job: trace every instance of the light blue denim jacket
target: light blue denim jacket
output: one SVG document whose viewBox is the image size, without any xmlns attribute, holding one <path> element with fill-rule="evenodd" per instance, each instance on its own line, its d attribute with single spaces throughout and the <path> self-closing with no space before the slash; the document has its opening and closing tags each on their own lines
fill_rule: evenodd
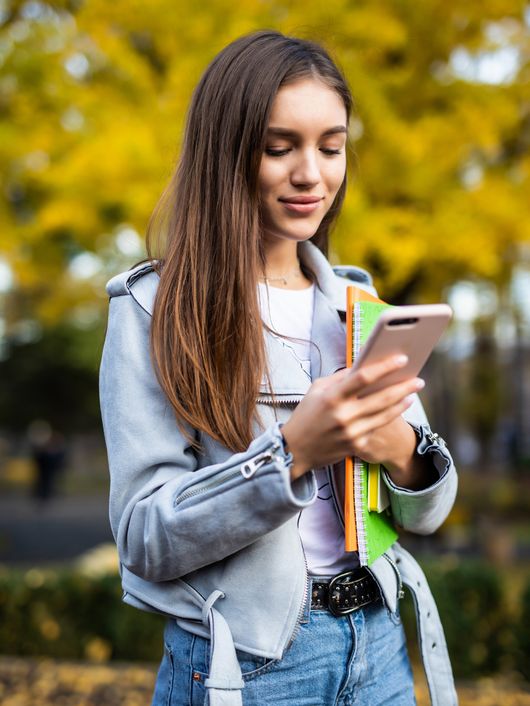
<svg viewBox="0 0 530 706">
<path fill-rule="evenodd" d="M 185 630 L 212 639 L 210 672 L 206 685 L 210 706 L 241 704 L 242 681 L 235 648 L 270 659 L 280 659 L 296 636 L 308 595 L 307 569 L 297 526 L 298 513 L 316 500 L 316 482 L 312 471 L 291 483 L 289 468 L 292 457 L 283 450 L 280 429 L 311 384 L 288 348 L 269 332 L 264 332 L 271 382 L 278 404 L 273 406 L 265 384 L 261 388 L 257 406 L 263 425 L 255 424 L 255 438 L 245 452 L 234 454 L 206 434 L 189 430 L 203 445 L 204 454 L 195 453 L 176 424 L 174 413 L 157 380 L 149 357 L 149 330 L 159 276 L 145 263 L 110 280 L 106 289 L 110 296 L 109 319 L 100 370 L 100 402 L 110 470 L 110 522 L 119 552 L 124 601 L 138 608 L 174 617 Z M 389 611 L 396 612 L 404 583 L 412 590 L 418 617 L 418 635 L 433 705 L 451 706 L 457 702 L 446 645 L 436 606 L 420 567 L 397 542 L 369 567 L 378 583 Z M 410 532 L 430 534 L 443 523 L 453 504 L 457 486 L 456 470 L 443 441 L 431 433 L 418 398 L 405 415 L 418 434 L 418 453 L 430 455 L 440 478 L 428 488 L 415 492 L 397 486 L 385 475 L 395 521 Z M 337 275 L 321 252 L 310 241 L 299 245 L 299 257 L 316 275 L 311 367 L 313 380 L 345 367 L 345 330 L 340 315 L 345 309 L 347 279 Z M 342 506 L 343 464 L 328 468 L 338 507 Z M 373 293 L 370 278 L 361 270 L 350 268 L 349 273 Z"/>
</svg>

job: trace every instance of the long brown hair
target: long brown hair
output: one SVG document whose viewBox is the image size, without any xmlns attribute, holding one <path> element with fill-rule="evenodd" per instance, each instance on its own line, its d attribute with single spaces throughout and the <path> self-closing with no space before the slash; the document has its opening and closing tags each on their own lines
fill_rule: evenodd
<svg viewBox="0 0 530 706">
<path fill-rule="evenodd" d="M 252 439 L 252 425 L 260 381 L 267 368 L 261 320 L 257 296 L 257 282 L 265 261 L 261 239 L 258 187 L 258 175 L 272 104 L 279 88 L 302 78 L 316 77 L 341 95 L 349 118 L 353 101 L 344 78 L 325 50 L 314 42 L 266 30 L 240 37 L 222 50 L 208 66 L 194 92 L 189 109 L 179 163 L 150 220 L 147 237 L 148 253 L 160 275 L 151 330 L 151 353 L 157 376 L 176 414 L 178 424 L 196 448 L 200 447 L 186 430 L 186 424 L 209 435 L 234 451 L 245 450 Z M 326 254 L 329 229 L 342 205 L 346 186 L 345 180 L 312 240 Z"/>
</svg>

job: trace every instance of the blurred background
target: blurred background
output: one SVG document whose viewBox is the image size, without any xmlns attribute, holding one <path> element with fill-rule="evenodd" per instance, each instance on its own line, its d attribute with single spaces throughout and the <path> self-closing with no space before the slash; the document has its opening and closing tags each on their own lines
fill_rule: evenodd
<svg viewBox="0 0 530 706">
<path fill-rule="evenodd" d="M 450 302 L 456 314 L 452 326 L 428 364 L 423 399 L 433 426 L 448 442 L 461 473 L 458 503 L 443 527 L 432 537 L 403 536 L 402 541 L 420 558 L 438 601 L 463 704 L 530 704 L 530 653 L 530 5 L 516 0 L 483 0 L 479 3 L 431 0 L 309 0 L 301 4 L 283 0 L 204 0 L 199 6 L 190 0 L 21 2 L 0 1 L 0 656 L 0 703 L 5 704 L 148 704 L 161 648 L 161 619 L 122 605 L 115 553 L 107 517 L 108 472 L 99 415 L 97 375 L 107 316 L 106 280 L 145 257 L 144 235 L 148 218 L 177 161 L 188 99 L 203 70 L 218 51 L 238 35 L 265 27 L 323 42 L 344 70 L 357 103 L 350 133 L 357 156 L 343 213 L 332 239 L 332 262 L 365 266 L 373 273 L 381 296 L 393 303 Z M 403 616 L 412 639 L 414 628 L 409 604 Z M 428 703 L 420 675 L 419 704 Z"/>
</svg>

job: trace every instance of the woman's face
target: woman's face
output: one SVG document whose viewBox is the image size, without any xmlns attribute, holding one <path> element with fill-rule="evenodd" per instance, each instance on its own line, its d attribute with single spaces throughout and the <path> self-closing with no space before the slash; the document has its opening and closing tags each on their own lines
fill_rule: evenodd
<svg viewBox="0 0 530 706">
<path fill-rule="evenodd" d="M 313 236 L 326 213 L 329 209 L 345 177 L 346 163 L 345 145 L 347 136 L 346 109 L 340 95 L 317 79 L 307 78 L 280 88 L 274 101 L 268 128 L 266 148 L 261 161 L 258 179 L 264 235 L 267 240 L 280 239 L 303 241 Z"/>
</svg>

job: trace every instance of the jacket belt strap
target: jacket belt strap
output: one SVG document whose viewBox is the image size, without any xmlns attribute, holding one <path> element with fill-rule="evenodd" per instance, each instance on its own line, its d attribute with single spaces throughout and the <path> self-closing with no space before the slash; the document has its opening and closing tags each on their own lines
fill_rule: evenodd
<svg viewBox="0 0 530 706">
<path fill-rule="evenodd" d="M 232 635 L 225 619 L 213 606 L 214 601 L 225 596 L 219 591 L 214 591 L 205 603 L 203 614 L 203 621 L 209 623 L 211 643 L 209 677 L 205 680 L 206 694 L 205 704 L 209 706 L 242 706 L 241 690 L 244 686 L 239 663 L 237 657 Z"/>
<path fill-rule="evenodd" d="M 396 543 L 393 548 L 397 563 L 403 582 L 412 593 L 415 607 L 420 647 L 423 664 L 427 680 L 432 706 L 458 706 L 458 700 L 454 684 L 452 670 L 442 625 L 435 602 L 422 569 L 409 553 Z"/>
</svg>

